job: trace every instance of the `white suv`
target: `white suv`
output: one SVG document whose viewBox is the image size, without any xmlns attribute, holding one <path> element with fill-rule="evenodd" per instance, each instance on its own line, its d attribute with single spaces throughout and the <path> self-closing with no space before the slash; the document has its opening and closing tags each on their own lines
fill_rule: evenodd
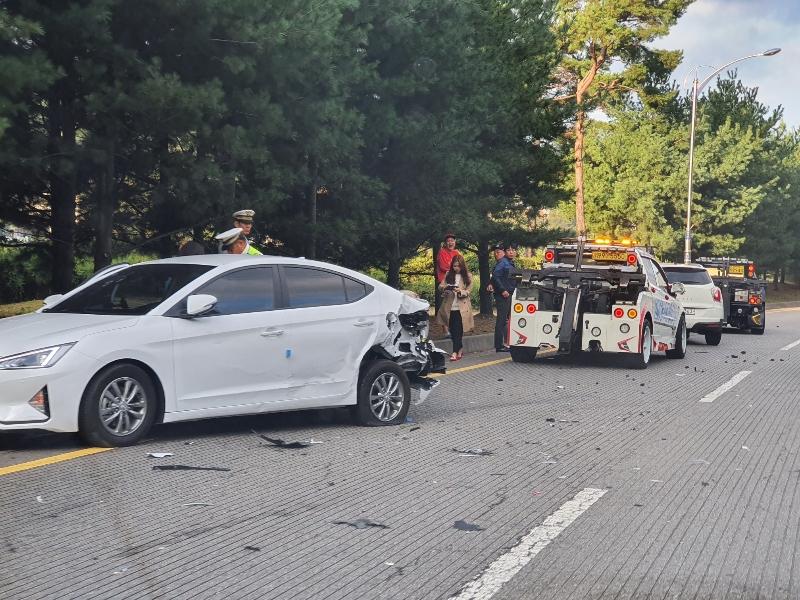
<svg viewBox="0 0 800 600">
<path fill-rule="evenodd" d="M 710 275 L 704 266 L 694 264 L 662 264 L 671 285 L 678 282 L 684 284 L 685 292 L 679 294 L 679 298 L 685 310 L 687 331 L 704 335 L 707 344 L 716 346 L 720 343 L 722 336 L 722 328 L 725 322 L 724 308 L 721 290 L 714 284 Z"/>
</svg>

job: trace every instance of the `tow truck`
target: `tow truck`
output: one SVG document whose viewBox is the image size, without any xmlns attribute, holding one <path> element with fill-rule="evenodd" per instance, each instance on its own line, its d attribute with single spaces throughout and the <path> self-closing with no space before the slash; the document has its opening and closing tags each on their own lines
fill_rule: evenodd
<svg viewBox="0 0 800 600">
<path fill-rule="evenodd" d="M 754 334 L 761 335 L 765 332 L 766 292 L 766 282 L 758 278 L 755 263 L 745 258 L 721 257 L 700 257 L 696 262 L 704 266 L 709 272 L 715 285 L 721 289 L 724 309 L 725 321 L 728 326 L 742 330 L 748 330 Z"/>
<path fill-rule="evenodd" d="M 580 352 L 613 353 L 623 355 L 631 367 L 643 369 L 648 366 L 653 352 L 665 352 L 669 358 L 682 359 L 686 354 L 687 334 L 684 310 L 675 295 L 686 291 L 682 283 L 670 284 L 655 258 L 643 247 L 629 240 L 569 238 L 546 247 L 542 269 L 517 272 L 517 286 L 513 296 L 508 335 L 511 358 L 516 362 L 531 362 L 536 358 L 575 354 Z"/>
</svg>

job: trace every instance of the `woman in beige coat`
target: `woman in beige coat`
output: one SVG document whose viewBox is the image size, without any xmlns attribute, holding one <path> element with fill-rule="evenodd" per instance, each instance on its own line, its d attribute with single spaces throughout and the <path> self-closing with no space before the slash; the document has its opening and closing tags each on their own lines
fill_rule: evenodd
<svg viewBox="0 0 800 600">
<path fill-rule="evenodd" d="M 461 359 L 463 355 L 463 333 L 474 330 L 474 322 L 470 297 L 472 285 L 472 278 L 461 255 L 455 255 L 452 260 L 450 268 L 439 286 L 442 291 L 442 301 L 435 322 L 449 329 L 453 345 L 453 352 L 451 356 L 451 361 L 456 361 Z"/>
</svg>

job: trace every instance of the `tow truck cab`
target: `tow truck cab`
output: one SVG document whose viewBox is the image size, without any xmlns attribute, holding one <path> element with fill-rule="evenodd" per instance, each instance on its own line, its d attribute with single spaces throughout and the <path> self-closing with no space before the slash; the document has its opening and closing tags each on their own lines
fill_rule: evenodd
<svg viewBox="0 0 800 600">
<path fill-rule="evenodd" d="M 743 330 L 749 330 L 756 334 L 763 334 L 765 330 L 766 304 L 766 282 L 757 277 L 755 263 L 745 258 L 719 257 L 700 257 L 696 262 L 704 266 L 709 272 L 715 285 L 719 287 L 722 292 L 725 320 L 728 325 Z"/>
<path fill-rule="evenodd" d="M 513 297 L 509 325 L 509 340 L 512 358 L 518 362 L 529 362 L 534 358 L 587 351 L 625 354 L 634 357 L 634 363 L 641 368 L 646 366 L 653 351 L 666 351 L 670 354 L 683 353 L 685 349 L 685 327 L 682 308 L 658 263 L 645 249 L 625 240 L 617 242 L 601 239 L 587 240 L 571 239 L 546 247 L 542 270 L 521 271 L 517 276 L 517 287 Z"/>
</svg>

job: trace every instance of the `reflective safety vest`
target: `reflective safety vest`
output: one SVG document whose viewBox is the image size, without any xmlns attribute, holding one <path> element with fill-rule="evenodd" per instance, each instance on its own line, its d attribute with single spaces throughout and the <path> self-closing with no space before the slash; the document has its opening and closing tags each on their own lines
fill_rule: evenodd
<svg viewBox="0 0 800 600">
<path fill-rule="evenodd" d="M 258 256 L 263 255 L 260 251 L 251 245 L 248 244 L 245 254 L 250 255 L 254 255 Z"/>
</svg>

